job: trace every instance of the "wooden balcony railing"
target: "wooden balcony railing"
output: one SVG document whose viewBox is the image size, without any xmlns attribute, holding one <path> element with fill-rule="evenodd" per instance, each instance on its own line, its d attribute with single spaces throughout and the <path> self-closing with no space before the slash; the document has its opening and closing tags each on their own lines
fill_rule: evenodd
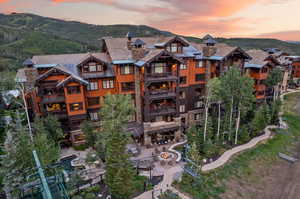
<svg viewBox="0 0 300 199">
<path fill-rule="evenodd" d="M 173 98 L 176 97 L 176 93 L 175 89 L 161 89 L 157 90 L 153 90 L 149 92 L 149 98 L 150 100 L 155 99 Z"/>
<path fill-rule="evenodd" d="M 258 91 L 262 91 L 266 90 L 266 86 L 262 84 L 258 85 L 255 85 L 255 90 Z"/>
<path fill-rule="evenodd" d="M 155 109 L 150 109 L 150 115 L 153 116 L 166 115 L 176 113 L 177 111 L 175 106 L 165 106 L 167 107 L 163 107 Z"/>
<path fill-rule="evenodd" d="M 52 103 L 64 102 L 65 100 L 65 96 L 62 94 L 54 94 L 52 95 L 46 95 L 42 96 L 42 101 L 41 101 L 43 104 Z"/>
<path fill-rule="evenodd" d="M 146 73 L 145 75 L 145 79 L 146 81 L 157 80 L 167 80 L 176 79 L 177 77 L 177 75 L 175 71 L 173 72 L 157 73 Z"/>
<path fill-rule="evenodd" d="M 269 73 L 256 73 L 252 72 L 251 74 L 250 72 L 250 75 L 252 78 L 262 80 L 267 78 L 268 74 Z"/>
</svg>

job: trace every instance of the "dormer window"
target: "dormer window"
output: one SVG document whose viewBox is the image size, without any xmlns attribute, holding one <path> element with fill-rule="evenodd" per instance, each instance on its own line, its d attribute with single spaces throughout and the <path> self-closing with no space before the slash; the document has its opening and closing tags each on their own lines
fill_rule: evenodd
<svg viewBox="0 0 300 199">
<path fill-rule="evenodd" d="M 179 43 L 171 43 L 171 44 L 167 46 L 167 50 L 172 53 L 181 53 L 182 51 L 182 45 Z"/>
<path fill-rule="evenodd" d="M 83 66 L 83 72 L 102 72 L 103 70 L 103 65 L 98 63 L 92 62 L 88 63 L 88 64 Z"/>
</svg>

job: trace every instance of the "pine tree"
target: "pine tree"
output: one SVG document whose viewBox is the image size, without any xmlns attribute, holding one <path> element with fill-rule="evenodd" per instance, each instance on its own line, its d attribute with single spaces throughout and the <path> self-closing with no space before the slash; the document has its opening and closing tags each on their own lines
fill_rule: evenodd
<svg viewBox="0 0 300 199">
<path fill-rule="evenodd" d="M 97 139 L 97 134 L 95 130 L 95 127 L 91 124 L 92 123 L 88 121 L 84 121 L 81 126 L 81 130 L 84 132 L 87 144 L 89 145 L 87 146 L 94 147 L 96 145 Z"/>
<path fill-rule="evenodd" d="M 133 191 L 133 178 L 135 174 L 132 166 L 129 161 L 129 156 L 126 152 L 126 145 L 128 142 L 128 134 L 125 130 L 128 122 L 130 118 L 133 113 L 133 105 L 131 101 L 131 97 L 127 95 L 108 95 L 105 99 L 104 105 L 101 111 L 101 115 L 103 119 L 102 133 L 105 140 L 104 144 L 106 156 L 105 155 L 106 162 L 106 166 L 105 181 L 108 186 L 113 197 L 119 199 L 126 199 L 130 197 Z"/>
<path fill-rule="evenodd" d="M 51 139 L 57 142 L 63 137 L 63 131 L 60 123 L 56 117 L 52 115 L 48 115 L 47 117 L 36 117 L 34 123 L 34 130 L 36 131 L 36 135 L 37 134 L 45 133 L 49 139 Z"/>
<path fill-rule="evenodd" d="M 188 159 L 189 159 L 194 163 L 188 163 L 188 166 L 195 172 L 199 175 L 201 172 L 202 159 L 197 146 L 195 142 L 192 142 L 191 145 L 190 150 L 189 150 L 187 155 Z"/>
<path fill-rule="evenodd" d="M 40 124 L 41 132 L 35 136 L 32 143 L 27 129 L 23 125 L 18 113 L 14 116 L 14 122 L 7 130 L 6 134 L 7 134 L 5 142 L 5 150 L 6 154 L 1 163 L 4 167 L 1 167 L 1 173 L 4 177 L 4 183 L 7 191 L 8 191 L 14 195 L 18 194 L 19 186 L 26 181 L 24 171 L 31 168 L 34 168 L 35 166 L 32 154 L 32 150 L 36 150 L 41 160 L 42 165 L 47 165 L 56 162 L 59 156 L 59 147 L 53 140 L 48 138 L 47 134 L 45 132 L 45 128 Z"/>
</svg>

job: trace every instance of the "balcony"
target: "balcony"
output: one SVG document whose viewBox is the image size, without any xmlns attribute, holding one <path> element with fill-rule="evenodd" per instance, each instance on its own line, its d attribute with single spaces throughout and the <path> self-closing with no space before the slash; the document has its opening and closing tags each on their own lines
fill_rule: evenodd
<svg viewBox="0 0 300 199">
<path fill-rule="evenodd" d="M 181 126 L 181 125 L 180 121 L 175 121 L 177 120 L 170 122 L 163 121 L 150 123 L 144 123 L 144 129 L 145 133 L 150 134 L 154 134 L 166 132 L 171 131 L 178 130 Z"/>
<path fill-rule="evenodd" d="M 54 94 L 52 95 L 44 95 L 42 98 L 42 99 L 41 103 L 43 104 L 56 103 L 65 102 L 65 98 L 64 95 L 60 94 Z"/>
<path fill-rule="evenodd" d="M 67 119 L 68 117 L 67 111 L 65 110 L 61 110 L 63 111 L 56 111 L 46 112 L 49 114 L 53 115 L 59 119 Z"/>
<path fill-rule="evenodd" d="M 176 98 L 176 94 L 175 89 L 157 89 L 159 90 L 155 90 L 149 91 L 150 96 L 149 97 L 150 100 L 156 100 L 170 98 Z"/>
<path fill-rule="evenodd" d="M 266 86 L 262 84 L 258 85 L 255 85 L 255 90 L 258 91 L 262 91 L 266 90 Z"/>
<path fill-rule="evenodd" d="M 250 72 L 250 75 L 252 78 L 260 80 L 267 79 L 268 73 L 256 73 L 252 72 L 251 74 Z"/>
<path fill-rule="evenodd" d="M 177 110 L 175 106 L 164 106 L 166 107 L 162 107 L 155 109 L 150 109 L 150 116 L 160 116 L 165 115 L 176 114 L 177 112 Z"/>
<path fill-rule="evenodd" d="M 169 81 L 176 81 L 178 78 L 176 72 L 167 72 L 163 73 L 146 73 L 145 76 L 145 80 L 148 81 L 152 82 Z"/>
</svg>

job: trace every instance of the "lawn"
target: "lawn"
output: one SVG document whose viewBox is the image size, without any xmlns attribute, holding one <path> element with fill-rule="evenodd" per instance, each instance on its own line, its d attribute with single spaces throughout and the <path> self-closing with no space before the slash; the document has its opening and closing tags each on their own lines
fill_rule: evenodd
<svg viewBox="0 0 300 199">
<path fill-rule="evenodd" d="M 202 179 L 197 181 L 188 175 L 184 174 L 181 183 L 175 183 L 178 188 L 183 192 L 185 192 L 192 196 L 194 199 L 219 198 L 222 193 L 226 191 L 225 181 L 234 178 L 248 178 L 255 169 L 257 165 L 262 166 L 267 166 L 278 160 L 278 152 L 286 152 L 290 148 L 294 147 L 295 141 L 300 139 L 300 116 L 294 112 L 294 108 L 300 94 L 292 94 L 285 97 L 285 101 L 283 105 L 284 114 L 282 118 L 288 122 L 289 129 L 287 134 L 275 134 L 273 139 L 250 150 L 244 152 L 234 158 L 224 166 L 209 173 L 203 174 Z"/>
</svg>

